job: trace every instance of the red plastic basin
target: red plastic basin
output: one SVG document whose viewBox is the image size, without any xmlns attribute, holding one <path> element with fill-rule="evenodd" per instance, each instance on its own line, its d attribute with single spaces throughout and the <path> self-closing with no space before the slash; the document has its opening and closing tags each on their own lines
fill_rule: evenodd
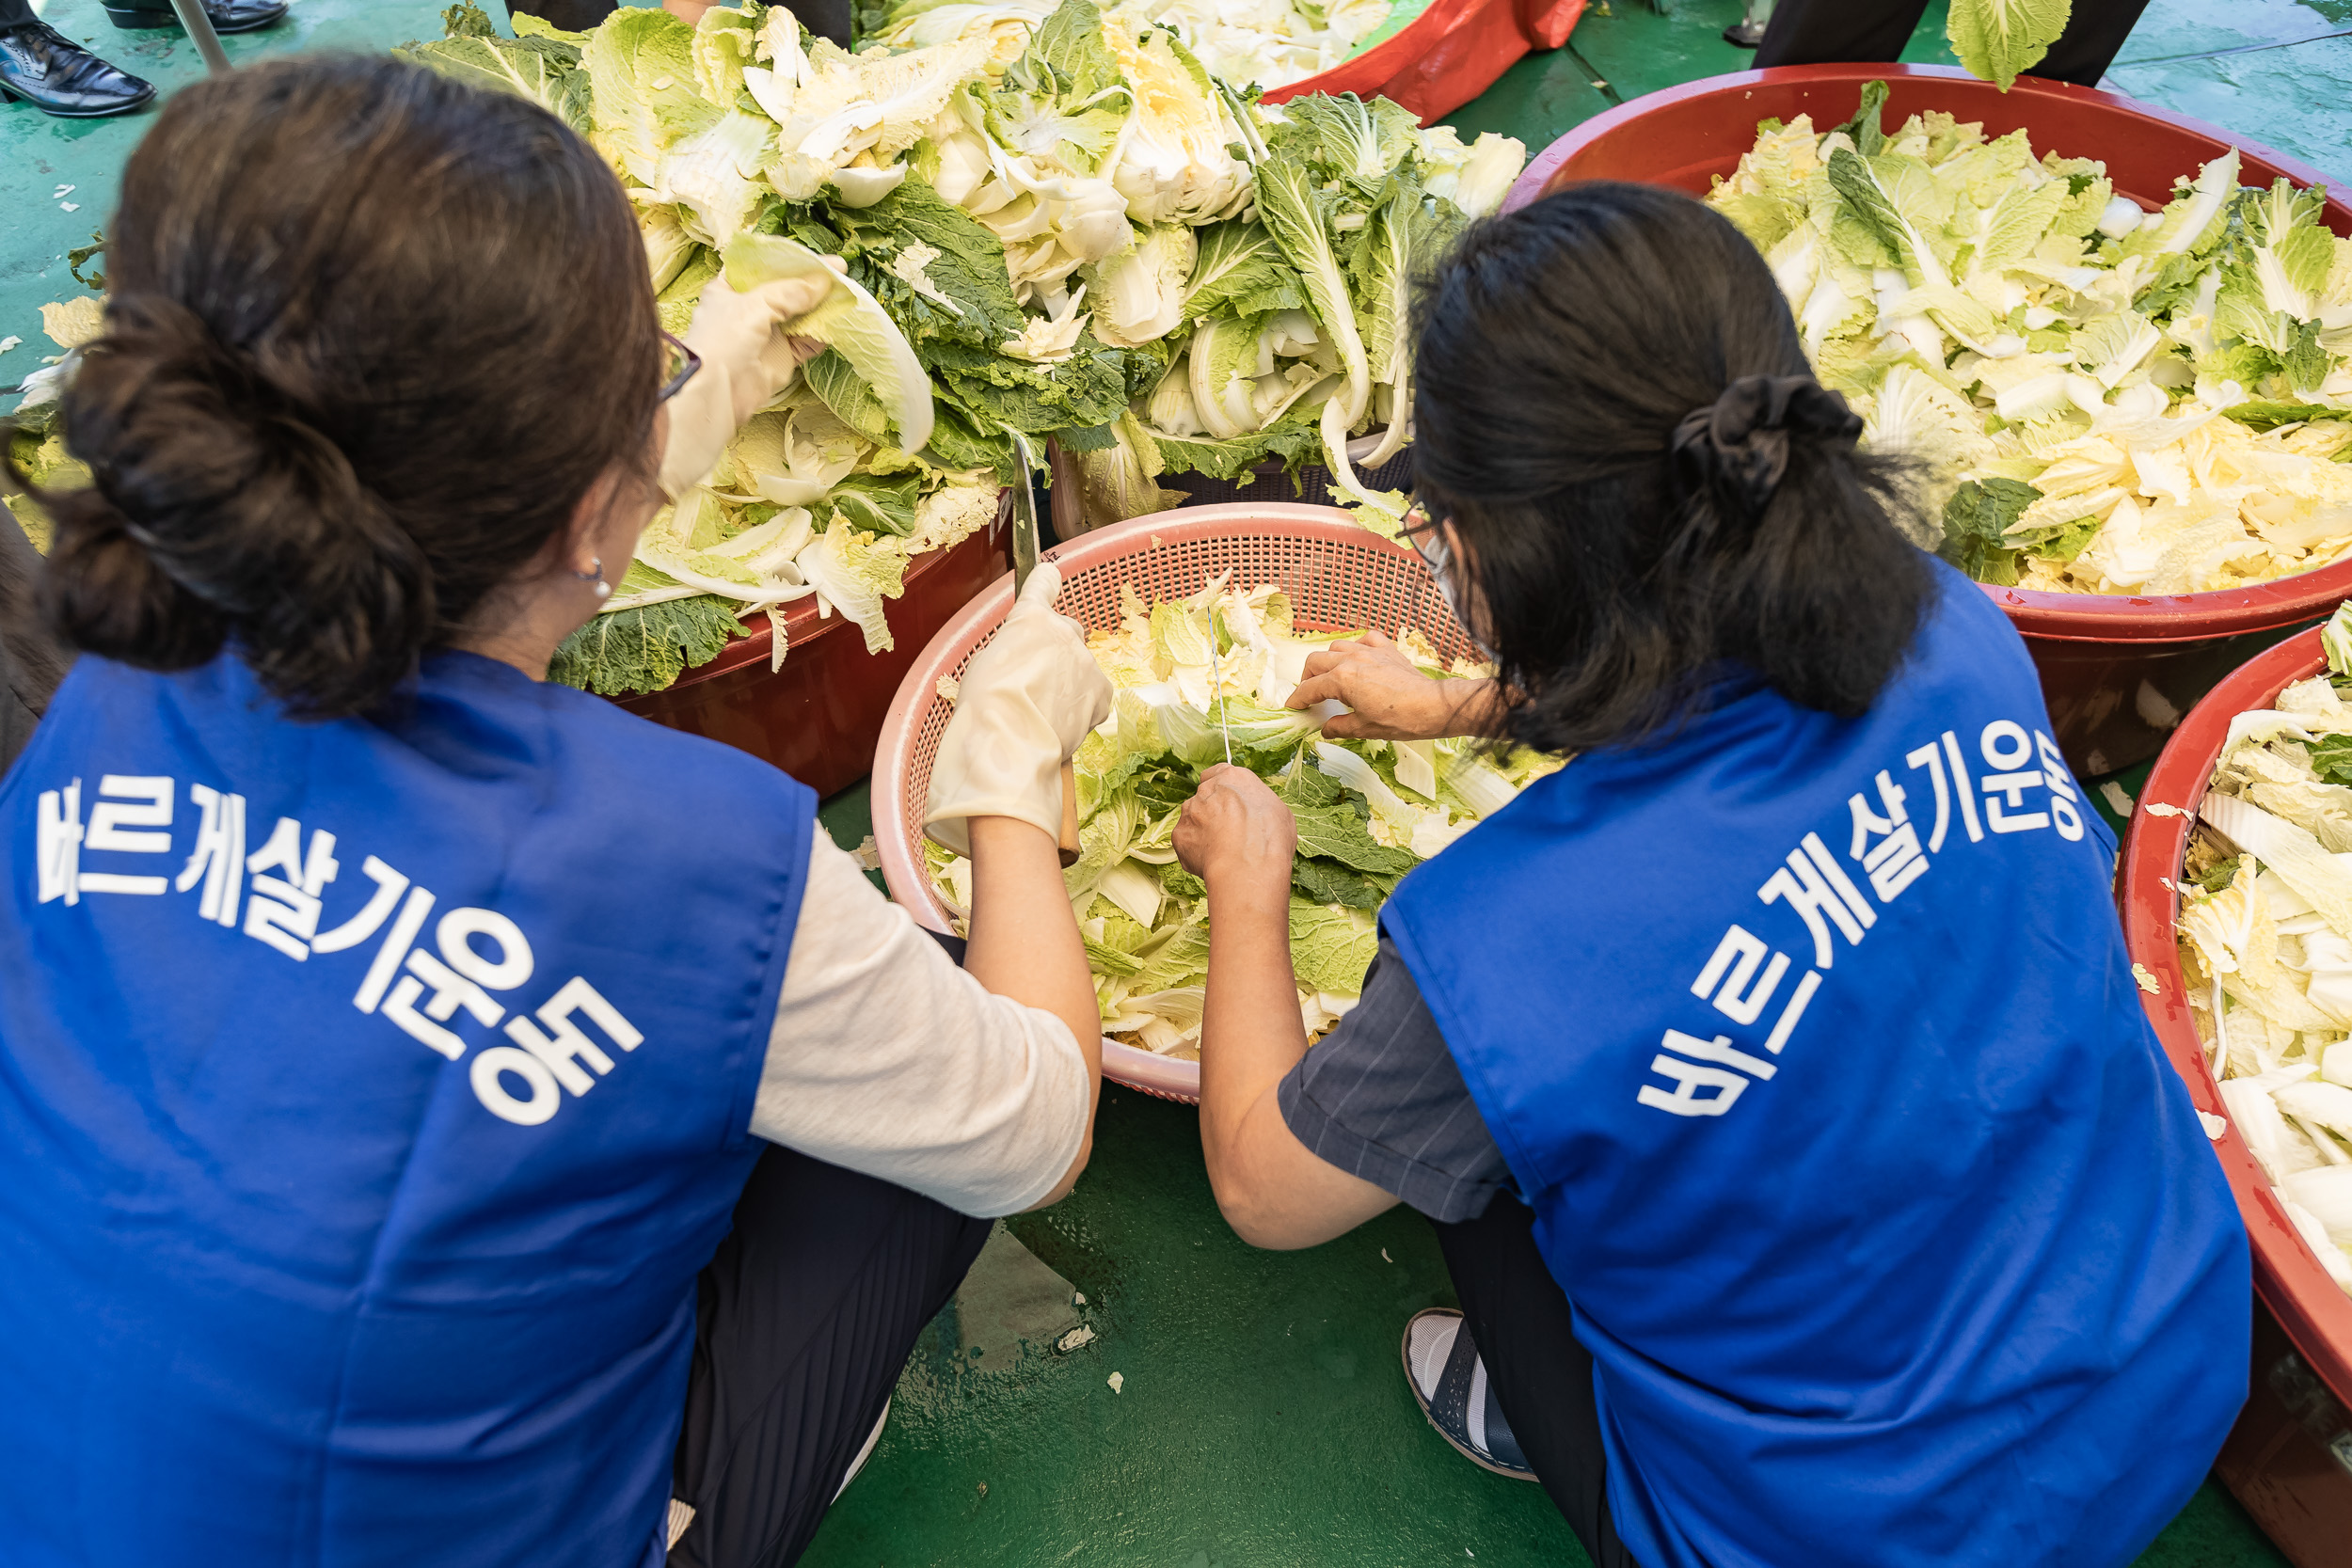
<svg viewBox="0 0 2352 1568">
<path fill-rule="evenodd" d="M 2340 1568 L 2352 1555 L 2352 1435 L 2344 1410 L 2352 1403 L 2352 1304 L 2299 1239 L 2263 1171 L 2233 1126 L 2212 1146 L 2225 1169 L 2249 1233 L 2256 1291 L 2267 1313 L 2257 1313 L 2249 1403 L 2216 1466 L 2223 1481 L 2299 1568 Z M 2199 1110 L 2227 1116 L 2189 1013 L 2174 932 L 2180 899 L 2175 888 L 2194 819 L 2232 720 L 2241 712 L 2271 706 L 2283 687 L 2326 669 L 2316 629 L 2282 641 L 2233 672 L 2191 710 L 2164 749 L 2142 789 L 2122 848 L 2118 895 L 2130 957 L 2156 978 L 2157 991 L 2140 997 L 2169 1058 L 2185 1079 Z M 2151 816 L 2151 802 L 2183 807 L 2185 816 Z"/>
<path fill-rule="evenodd" d="M 2181 899 L 2171 883 L 2180 874 L 2190 831 L 2233 718 L 2245 711 L 2270 707 L 2284 686 L 2326 669 L 2316 629 L 2289 639 L 2244 664 L 2219 683 L 2185 719 L 2152 769 L 2132 816 L 2121 857 L 2119 900 L 2131 958 L 2156 977 L 2158 990 L 2140 998 L 2165 1049 L 2201 1111 L 2226 1115 L 2192 1022 L 2174 932 Z M 2233 1128 L 2213 1146 L 2227 1171 L 2252 1240 L 2256 1290 L 2315 1372 L 2339 1399 L 2352 1403 L 2352 1299 L 2338 1288 L 2297 1236 L 2265 1176 Z M 2182 816 L 2151 816 L 2151 802 L 2182 807 Z"/>
<path fill-rule="evenodd" d="M 935 634 L 991 582 L 1009 571 L 1002 514 L 997 524 L 977 531 L 953 546 L 918 557 L 907 570 L 904 594 L 885 607 L 896 647 L 871 656 L 856 625 L 838 613 L 820 619 L 812 598 L 793 605 L 787 622 L 787 656 L 781 670 L 771 671 L 772 634 L 763 616 L 750 634 L 732 642 L 712 662 L 689 672 L 666 690 L 618 700 L 623 708 L 676 729 L 724 742 L 769 761 L 824 797 L 850 786 L 866 774 L 885 715 L 904 674 Z"/>
<path fill-rule="evenodd" d="M 2233 145 L 2241 150 L 2243 182 L 2263 185 L 2282 175 L 2301 185 L 2330 183 L 2325 175 L 2289 157 L 2214 126 L 2096 89 L 2023 77 L 2008 94 L 1952 68 L 1845 63 L 1772 69 L 1708 78 L 1646 96 L 1585 121 L 1537 156 L 1512 189 L 1506 212 L 1580 180 L 1605 179 L 1657 183 L 1704 195 L 1715 176 L 1728 176 L 1753 143 L 1758 119 L 1809 114 L 1822 130 L 1851 118 L 1864 82 L 1888 83 L 1887 124 L 1932 108 L 1984 124 L 1988 136 L 2026 128 L 2035 150 L 2103 159 L 2118 191 L 2153 209 L 2168 201 L 2173 182 Z M 2222 675 L 2272 638 L 2327 615 L 2352 592 L 2352 560 L 2247 589 L 2176 596 L 2108 596 L 1986 588 L 2029 641 L 2061 747 L 2079 772 L 2101 775 L 2154 754 L 2176 720 Z M 2352 236 L 2352 205 L 2330 190 L 2325 220 L 2340 235 Z"/>
</svg>

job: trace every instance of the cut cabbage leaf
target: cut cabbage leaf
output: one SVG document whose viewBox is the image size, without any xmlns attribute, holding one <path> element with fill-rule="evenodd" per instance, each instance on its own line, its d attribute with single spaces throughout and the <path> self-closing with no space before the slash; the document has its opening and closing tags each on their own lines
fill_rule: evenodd
<svg viewBox="0 0 2352 1568">
<path fill-rule="evenodd" d="M 2352 875 L 2307 832 L 2243 800 L 2209 791 L 2199 808 L 2199 816 L 2244 851 L 2252 855 L 2312 907 L 2338 935 L 2352 938 Z"/>
<path fill-rule="evenodd" d="M 2066 27 L 2071 8 L 2068 0 L 1951 0 L 1947 24 L 1947 38 L 1963 69 L 2007 91 L 2017 76 L 2040 62 Z"/>
</svg>

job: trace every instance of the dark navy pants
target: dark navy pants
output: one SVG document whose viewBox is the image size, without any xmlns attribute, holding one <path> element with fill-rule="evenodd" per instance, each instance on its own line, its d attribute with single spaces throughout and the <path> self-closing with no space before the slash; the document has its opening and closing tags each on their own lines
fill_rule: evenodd
<svg viewBox="0 0 2352 1568">
<path fill-rule="evenodd" d="M 1574 1336 L 1568 1300 L 1546 1265 L 1533 1236 L 1533 1212 L 1510 1194 L 1502 1193 L 1477 1217 L 1455 1224 L 1433 1223 L 1466 1320 L 1511 1432 L 1547 1492 L 1566 1519 L 1597 1568 L 1639 1568 L 1617 1535 L 1606 1500 L 1606 1461 L 1593 1385 L 1593 1359 Z"/>
<path fill-rule="evenodd" d="M 772 1145 L 756 1164 L 735 1212 L 734 1227 L 699 1278 L 697 1332 L 683 1426 L 674 1464 L 673 1495 L 696 1509 L 694 1519 L 669 1555 L 670 1568 L 787 1568 L 806 1549 L 861 1446 L 876 1425 L 923 1327 L 953 1296 L 988 1238 L 992 1222 L 964 1215 L 907 1189 Z M 943 936 L 941 942 L 961 963 L 963 942 Z"/>
<path fill-rule="evenodd" d="M 1777 0 L 1755 60 L 1756 67 L 1855 61 L 1896 60 L 1918 25 L 1928 0 Z M 2045 58 L 2029 72 L 2040 77 L 2095 87 L 2121 49 L 2149 0 L 2074 0 L 2069 24 Z"/>
<path fill-rule="evenodd" d="M 674 1493 L 695 1508 L 696 1517 L 669 1555 L 671 1568 L 784 1568 L 805 1550 L 856 1453 L 881 1416 L 921 1330 L 953 1295 L 987 1239 L 991 1226 L 908 1190 L 772 1146 L 755 1168 L 727 1237 L 699 1281 L 697 1335 L 684 1423 L 675 1463 Z"/>
</svg>

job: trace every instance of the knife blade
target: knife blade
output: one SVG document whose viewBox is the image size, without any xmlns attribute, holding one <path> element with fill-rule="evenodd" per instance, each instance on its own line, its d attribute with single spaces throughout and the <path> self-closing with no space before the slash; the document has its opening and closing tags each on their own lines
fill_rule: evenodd
<svg viewBox="0 0 2352 1568">
<path fill-rule="evenodd" d="M 1022 478 L 1014 488 L 1012 516 L 1012 560 L 1016 599 L 1037 565 L 1041 553 L 1041 532 L 1034 488 L 1034 471 L 1038 462 L 1032 446 L 1023 432 L 1009 431 Z"/>
</svg>

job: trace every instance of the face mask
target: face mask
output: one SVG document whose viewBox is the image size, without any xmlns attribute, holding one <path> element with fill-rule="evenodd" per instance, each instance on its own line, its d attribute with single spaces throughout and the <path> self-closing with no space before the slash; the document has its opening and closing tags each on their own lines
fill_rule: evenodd
<svg viewBox="0 0 2352 1568">
<path fill-rule="evenodd" d="M 1494 653 L 1479 639 L 1469 612 L 1468 596 L 1452 564 L 1450 549 L 1440 527 L 1416 505 L 1407 515 L 1404 535 L 1432 578 L 1447 607 L 1480 653 L 1488 662 L 1499 662 Z"/>
</svg>

